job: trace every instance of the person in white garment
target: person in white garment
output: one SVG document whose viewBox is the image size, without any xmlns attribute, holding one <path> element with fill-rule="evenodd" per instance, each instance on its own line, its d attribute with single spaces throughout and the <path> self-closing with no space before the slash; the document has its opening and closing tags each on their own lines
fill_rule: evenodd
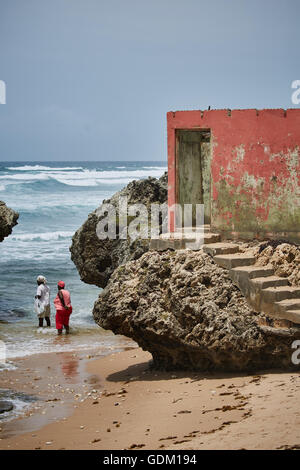
<svg viewBox="0 0 300 470">
<path fill-rule="evenodd" d="M 47 284 L 47 281 L 45 277 L 40 274 L 37 278 L 37 285 L 38 283 L 37 291 L 35 297 L 35 310 L 37 314 L 39 321 L 39 327 L 43 327 L 43 322 L 45 318 L 48 327 L 52 326 L 51 325 L 50 318 L 50 289 Z"/>
</svg>

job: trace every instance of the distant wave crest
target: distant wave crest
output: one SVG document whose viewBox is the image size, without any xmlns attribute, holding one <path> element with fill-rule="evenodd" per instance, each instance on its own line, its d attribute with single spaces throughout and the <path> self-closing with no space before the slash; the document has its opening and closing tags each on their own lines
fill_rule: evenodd
<svg viewBox="0 0 300 470">
<path fill-rule="evenodd" d="M 35 166 L 29 165 L 24 165 L 26 166 L 12 167 L 6 167 L 7 170 L 14 171 L 60 171 L 79 170 L 83 170 L 83 167 L 51 167 L 39 165 L 33 165 Z"/>
<path fill-rule="evenodd" d="M 52 241 L 64 239 L 72 237 L 74 233 L 72 232 L 62 231 L 59 231 L 55 232 L 35 233 L 31 233 L 11 235 L 10 240 L 21 241 Z"/>
<path fill-rule="evenodd" d="M 51 180 L 69 186 L 84 186 L 88 187 L 97 186 L 103 184 L 108 185 L 127 185 L 131 180 L 146 178 L 150 176 L 159 177 L 163 174 L 166 169 L 165 167 L 144 167 L 140 169 L 114 170 L 98 170 L 80 169 L 76 170 L 73 168 L 52 168 L 44 167 L 44 171 L 40 171 L 42 167 L 37 165 L 33 167 L 26 166 L 17 168 L 11 167 L 12 170 L 29 168 L 37 170 L 39 171 L 33 172 L 28 171 L 25 173 L 14 173 L 2 174 L 0 177 L 1 183 L 11 184 L 12 183 L 33 183 L 39 181 L 49 181 Z"/>
</svg>

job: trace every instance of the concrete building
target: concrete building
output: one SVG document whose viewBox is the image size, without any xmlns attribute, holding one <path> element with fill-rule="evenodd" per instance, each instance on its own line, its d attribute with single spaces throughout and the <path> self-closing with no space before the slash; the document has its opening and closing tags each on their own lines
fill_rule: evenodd
<svg viewBox="0 0 300 470">
<path fill-rule="evenodd" d="M 168 203 L 170 212 L 169 223 L 170 232 L 176 231 L 175 218 L 171 208 L 175 203 L 204 204 L 205 212 L 205 223 L 211 225 L 211 230 L 219 233 L 225 238 L 259 239 L 266 238 L 282 238 L 292 241 L 300 242 L 300 109 L 237 110 L 179 111 L 167 113 L 168 148 Z"/>
</svg>

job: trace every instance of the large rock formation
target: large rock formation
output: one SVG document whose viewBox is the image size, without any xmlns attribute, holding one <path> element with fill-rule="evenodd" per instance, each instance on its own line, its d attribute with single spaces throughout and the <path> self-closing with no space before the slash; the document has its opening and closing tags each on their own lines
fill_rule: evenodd
<svg viewBox="0 0 300 470">
<path fill-rule="evenodd" d="M 17 219 L 18 221 L 19 214 L 13 210 L 7 207 L 5 203 L 2 201 L 0 201 L 0 241 L 1 243 L 4 239 L 6 237 L 12 233 L 12 229 L 17 223 Z"/>
<path fill-rule="evenodd" d="M 144 349 L 152 353 L 154 365 L 160 368 L 174 369 L 179 368 L 228 370 L 250 370 L 275 367 L 294 368 L 291 359 L 293 351 L 291 346 L 293 341 L 300 338 L 300 329 L 281 329 L 263 325 L 265 319 L 251 310 L 242 294 L 229 278 L 227 271 L 215 264 L 211 257 L 200 251 L 196 252 L 188 251 L 147 252 L 137 260 L 129 262 L 115 270 L 107 286 L 96 301 L 93 312 L 95 320 L 101 327 L 132 338 Z"/>
<path fill-rule="evenodd" d="M 271 264 L 274 269 L 275 275 L 288 278 L 289 281 L 292 286 L 300 286 L 300 246 L 293 244 L 274 240 L 269 242 L 264 243 L 257 247 L 254 253 L 257 257 L 257 265 L 263 266 Z"/>
<path fill-rule="evenodd" d="M 79 272 L 81 279 L 88 284 L 94 284 L 100 287 L 105 287 L 111 275 L 118 266 L 123 263 L 130 260 L 137 259 L 145 252 L 149 250 L 149 240 L 145 239 L 137 239 L 135 242 L 129 239 L 101 240 L 97 237 L 96 230 L 97 224 L 102 217 L 99 217 L 97 209 L 89 215 L 87 220 L 72 238 L 71 257 Z M 119 200 L 119 196 L 127 196 L 128 200 L 128 204 L 144 204 L 148 207 L 154 203 L 164 203 L 167 199 L 167 172 L 159 179 L 150 177 L 147 179 L 131 182 L 122 190 L 113 195 L 111 199 L 102 202 L 114 205 L 118 210 Z"/>
<path fill-rule="evenodd" d="M 70 250 L 72 258 L 84 282 L 105 287 L 95 304 L 93 313 L 95 320 L 101 327 L 132 338 L 144 349 L 151 352 L 155 367 L 171 369 L 181 368 L 185 369 L 237 371 L 267 368 L 296 368 L 292 363 L 293 341 L 300 338 L 300 328 L 282 328 L 264 315 L 253 312 L 242 294 L 228 276 L 228 272 L 214 263 L 213 259 L 202 251 L 149 252 L 149 240 L 111 239 L 99 240 L 96 231 L 97 224 L 103 218 L 96 209 L 74 236 Z M 273 264 L 277 274 L 288 277 L 291 284 L 299 286 L 299 246 L 270 242 L 265 245 L 259 244 L 253 248 L 260 264 Z M 129 204 L 143 203 L 148 207 L 154 203 L 164 203 L 167 198 L 167 174 L 160 178 L 135 181 L 103 203 L 109 203 L 118 209 L 119 196 L 127 196 Z"/>
</svg>

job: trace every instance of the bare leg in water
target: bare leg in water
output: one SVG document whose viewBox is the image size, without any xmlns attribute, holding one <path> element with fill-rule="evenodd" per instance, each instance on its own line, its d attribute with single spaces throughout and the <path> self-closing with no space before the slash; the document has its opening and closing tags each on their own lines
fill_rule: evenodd
<svg viewBox="0 0 300 470">
<path fill-rule="evenodd" d="M 45 317 L 46 322 L 48 327 L 50 327 L 51 326 L 50 317 Z M 43 320 L 44 320 L 43 318 L 39 318 L 39 327 L 43 327 Z"/>
<path fill-rule="evenodd" d="M 69 326 L 64 325 L 65 331 L 66 329 L 66 334 L 69 334 Z M 58 335 L 62 335 L 62 331 L 63 331 L 62 329 L 58 329 L 57 332 Z"/>
</svg>

